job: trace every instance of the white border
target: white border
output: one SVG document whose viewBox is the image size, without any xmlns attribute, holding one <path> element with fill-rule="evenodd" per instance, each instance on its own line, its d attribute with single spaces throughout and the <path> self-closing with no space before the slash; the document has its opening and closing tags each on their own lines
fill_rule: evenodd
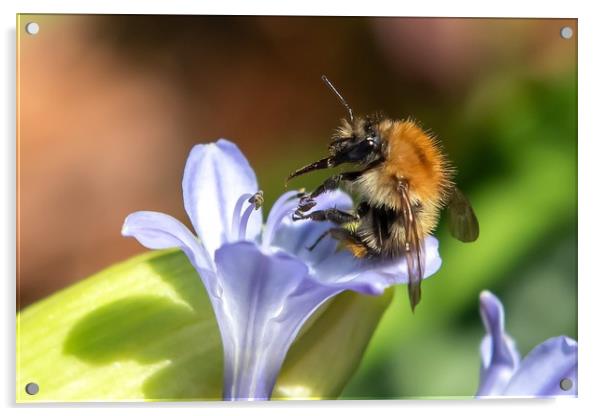
<svg viewBox="0 0 602 416">
<path fill-rule="evenodd" d="M 548 1 L 543 5 L 514 0 L 506 1 L 495 4 L 481 5 L 467 1 L 414 1 L 394 2 L 383 0 L 373 0 L 366 2 L 344 0 L 328 1 L 310 0 L 291 2 L 285 2 L 274 0 L 261 0 L 252 2 L 241 0 L 232 1 L 206 2 L 190 0 L 145 0 L 143 4 L 137 1 L 127 0 L 122 1 L 114 0 L 102 1 L 55 0 L 51 2 L 45 2 L 38 0 L 20 0 L 18 8 L 20 12 L 79 13 L 188 14 L 231 14 L 254 15 L 280 15 L 284 14 L 305 15 L 374 16 L 442 16 L 465 17 L 560 17 L 568 18 L 577 17 L 578 8 L 575 2 Z"/>
<path fill-rule="evenodd" d="M 409 414 L 417 411 L 431 414 L 462 415 L 478 414 L 505 415 L 518 409 L 546 413 L 550 415 L 582 414 L 590 408 L 601 408 L 597 402 L 602 376 L 601 360 L 595 358 L 602 353 L 600 330 L 600 277 L 595 266 L 596 235 L 600 235 L 600 192 L 602 185 L 599 160 L 602 156 L 600 123 L 601 75 L 600 44 L 596 42 L 602 39 L 600 14 L 595 12 L 595 2 L 562 1 L 528 2 L 521 0 L 507 0 L 495 3 L 460 0 L 399 2 L 374 0 L 366 2 L 341 1 L 329 2 L 308 0 L 292 3 L 273 1 L 226 1 L 212 2 L 173 0 L 109 0 L 101 1 L 61 0 L 45 1 L 24 0 L 16 3 L 0 3 L 3 28 L 1 77 L 4 97 L 0 100 L 2 125 L 7 127 L 1 150 L 0 190 L 5 202 L 1 204 L 0 227 L 0 261 L 3 271 L 4 292 L 2 310 L 5 316 L 0 320 L 2 339 L 0 345 L 2 361 L 0 383 L 3 404 L 9 414 L 43 413 L 52 415 L 78 414 L 104 415 L 108 411 L 126 408 L 128 413 L 144 415 L 162 412 L 197 415 L 201 412 L 215 414 L 230 414 L 244 411 L 253 414 L 274 414 L 286 411 L 295 414 L 343 412 L 350 414 L 364 414 L 374 406 L 380 414 Z M 17 13 L 128 13 L 151 14 L 200 14 L 371 15 L 483 17 L 561 17 L 578 18 L 579 54 L 579 342 L 580 353 L 579 388 L 580 398 L 576 400 L 518 401 L 377 401 L 292 403 L 239 403 L 233 404 L 203 403 L 110 405 L 52 406 L 14 406 L 14 384 L 15 200 L 15 25 Z"/>
</svg>

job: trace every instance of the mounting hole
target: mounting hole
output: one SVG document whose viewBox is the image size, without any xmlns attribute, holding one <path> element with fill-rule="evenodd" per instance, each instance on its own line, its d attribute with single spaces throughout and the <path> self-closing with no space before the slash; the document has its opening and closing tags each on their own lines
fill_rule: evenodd
<svg viewBox="0 0 602 416">
<path fill-rule="evenodd" d="M 567 378 L 563 378 L 560 382 L 560 388 L 564 391 L 568 391 L 573 387 L 573 383 L 571 379 Z"/>
<path fill-rule="evenodd" d="M 34 22 L 30 22 L 26 24 L 25 28 L 26 32 L 30 35 L 36 35 L 39 31 L 40 29 L 39 24 L 38 24 Z"/>
<path fill-rule="evenodd" d="M 573 36 L 573 30 L 571 27 L 567 26 L 563 27 L 562 27 L 560 31 L 560 34 L 563 39 L 571 39 Z"/>
<path fill-rule="evenodd" d="M 39 392 L 39 388 L 38 384 L 34 383 L 29 383 L 25 386 L 25 390 L 27 394 L 31 395 L 35 395 Z"/>
</svg>

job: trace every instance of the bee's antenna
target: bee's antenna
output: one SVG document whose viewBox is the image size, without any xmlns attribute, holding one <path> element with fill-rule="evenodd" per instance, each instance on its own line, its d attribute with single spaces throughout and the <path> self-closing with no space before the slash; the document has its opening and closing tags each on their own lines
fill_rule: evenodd
<svg viewBox="0 0 602 416">
<path fill-rule="evenodd" d="M 350 120 L 352 123 L 354 119 L 352 110 L 343 97 L 328 79 L 324 74 L 321 78 L 325 84 L 332 90 L 339 99 L 340 101 L 348 111 Z"/>
</svg>

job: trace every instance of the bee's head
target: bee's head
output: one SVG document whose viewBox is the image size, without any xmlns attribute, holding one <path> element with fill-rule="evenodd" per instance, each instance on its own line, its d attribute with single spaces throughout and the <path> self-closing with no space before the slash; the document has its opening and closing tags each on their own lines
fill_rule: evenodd
<svg viewBox="0 0 602 416">
<path fill-rule="evenodd" d="M 356 118 L 352 120 L 343 120 L 342 124 L 335 133 L 329 146 L 329 153 L 340 163 L 355 163 L 363 165 L 369 164 L 380 158 L 382 154 L 382 142 L 378 127 L 380 120 L 380 115 L 377 114 L 369 116 Z"/>
<path fill-rule="evenodd" d="M 380 119 L 380 115 L 354 118 L 352 109 L 341 95 L 325 76 L 321 78 L 326 84 L 335 94 L 346 109 L 347 109 L 349 118 L 342 121 L 342 125 L 338 128 L 329 146 L 329 156 L 312 163 L 301 168 L 290 174 L 288 180 L 311 171 L 321 169 L 334 167 L 343 163 L 354 163 L 362 165 L 367 165 L 379 160 L 382 156 L 382 141 L 379 134 L 378 125 Z"/>
</svg>

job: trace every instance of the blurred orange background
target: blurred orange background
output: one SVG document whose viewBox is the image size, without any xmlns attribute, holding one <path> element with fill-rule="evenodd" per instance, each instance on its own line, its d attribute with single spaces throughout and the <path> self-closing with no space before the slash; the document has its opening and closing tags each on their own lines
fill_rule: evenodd
<svg viewBox="0 0 602 416">
<path fill-rule="evenodd" d="M 320 74 L 327 74 L 359 114 L 380 109 L 395 117 L 414 115 L 436 131 L 447 122 L 436 110 L 451 108 L 469 92 L 476 80 L 491 70 L 514 71 L 517 62 L 544 73 L 557 71 L 575 58 L 576 47 L 567 52 L 557 32 L 563 21 L 547 20 L 287 17 L 250 17 L 30 15 L 41 27 L 36 36 L 20 34 L 18 80 L 18 250 L 19 308 L 106 266 L 144 250 L 136 241 L 120 237 L 121 223 L 128 213 L 145 208 L 170 213 L 187 223 L 181 200 L 180 181 L 187 153 L 194 144 L 223 137 L 236 141 L 258 173 L 260 184 L 276 184 L 266 187 L 268 206 L 280 191 L 279 184 L 291 169 L 323 151 L 331 132 L 345 112 L 320 81 Z M 451 151 L 462 142 L 445 143 Z"/>
</svg>

